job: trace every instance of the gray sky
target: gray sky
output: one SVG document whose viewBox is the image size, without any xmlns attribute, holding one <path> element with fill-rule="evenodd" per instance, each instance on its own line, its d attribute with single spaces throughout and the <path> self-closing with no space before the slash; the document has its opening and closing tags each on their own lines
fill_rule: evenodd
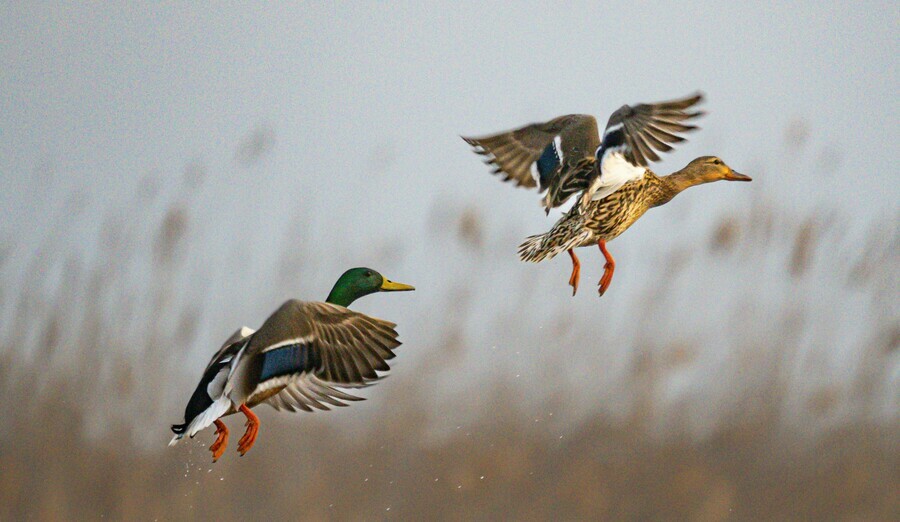
<svg viewBox="0 0 900 522">
<path fill-rule="evenodd" d="M 637 3 L 605 9 L 590 3 L 553 8 L 541 3 L 487 7 L 454 3 L 442 6 L 351 4 L 336 6 L 311 4 L 228 11 L 185 6 L 53 7 L 11 2 L 2 8 L 2 160 L 4 196 L 16 200 L 35 169 L 45 167 L 68 179 L 101 184 L 116 198 L 147 170 L 180 171 L 186 162 L 231 159 L 235 146 L 256 124 L 269 124 L 277 135 L 278 155 L 264 170 L 287 183 L 298 178 L 344 179 L 348 172 L 370 171 L 373 157 L 386 157 L 401 189 L 421 177 L 429 183 L 413 187 L 478 192 L 483 180 L 457 140 L 457 134 L 487 132 L 572 111 L 595 113 L 602 119 L 622 103 L 666 99 L 700 89 L 708 93 L 710 115 L 683 158 L 713 150 L 744 169 L 754 156 L 783 152 L 780 139 L 788 122 L 799 117 L 809 124 L 814 146 L 846 149 L 841 165 L 854 171 L 852 189 L 836 191 L 847 199 L 897 200 L 876 180 L 896 156 L 897 12 L 893 4 L 797 2 L 795 6 L 750 7 L 699 2 L 677 8 Z M 676 156 L 659 170 L 676 169 L 682 161 Z M 447 176 L 430 174 L 443 167 Z"/>
</svg>

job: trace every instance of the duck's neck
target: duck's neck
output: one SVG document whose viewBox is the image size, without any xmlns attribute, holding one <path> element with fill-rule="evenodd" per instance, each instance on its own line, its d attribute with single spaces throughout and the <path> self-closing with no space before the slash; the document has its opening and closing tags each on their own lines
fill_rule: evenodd
<svg viewBox="0 0 900 522">
<path fill-rule="evenodd" d="M 360 297 L 359 293 L 353 289 L 348 285 L 343 285 L 338 282 L 333 288 L 327 298 L 326 302 L 340 306 L 347 307 Z"/>
<path fill-rule="evenodd" d="M 704 177 L 700 171 L 688 165 L 688 166 L 667 176 L 660 177 L 660 190 L 658 199 L 653 206 L 657 206 L 666 203 L 672 199 L 677 195 L 688 188 L 701 184 L 709 182 L 714 180 Z"/>
</svg>

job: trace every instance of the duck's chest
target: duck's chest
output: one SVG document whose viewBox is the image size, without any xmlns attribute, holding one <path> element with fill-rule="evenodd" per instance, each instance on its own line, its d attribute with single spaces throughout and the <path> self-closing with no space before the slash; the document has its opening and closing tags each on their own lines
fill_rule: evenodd
<svg viewBox="0 0 900 522">
<path fill-rule="evenodd" d="M 599 238 L 609 241 L 618 236 L 626 230 L 652 206 L 652 202 L 648 196 L 647 185 L 643 182 L 633 182 L 626 185 L 602 200 L 591 202 L 585 214 L 585 225 Z"/>
</svg>

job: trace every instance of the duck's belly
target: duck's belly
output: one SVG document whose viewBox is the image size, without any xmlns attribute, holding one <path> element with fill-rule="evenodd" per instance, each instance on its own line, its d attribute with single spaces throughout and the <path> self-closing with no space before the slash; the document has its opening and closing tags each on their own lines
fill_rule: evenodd
<svg viewBox="0 0 900 522">
<path fill-rule="evenodd" d="M 620 194 L 621 190 L 604 199 L 591 204 L 592 208 L 586 213 L 585 226 L 593 232 L 596 239 L 610 241 L 620 235 L 626 230 L 650 208 L 645 201 L 629 197 L 630 191 Z"/>
</svg>

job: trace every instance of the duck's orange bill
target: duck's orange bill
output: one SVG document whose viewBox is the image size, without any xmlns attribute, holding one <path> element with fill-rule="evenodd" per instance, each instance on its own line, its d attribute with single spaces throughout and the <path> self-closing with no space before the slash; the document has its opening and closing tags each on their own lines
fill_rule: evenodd
<svg viewBox="0 0 900 522">
<path fill-rule="evenodd" d="M 724 179 L 734 181 L 748 181 L 746 182 L 752 181 L 752 178 L 746 175 L 733 171 L 731 171 L 726 175 Z"/>
</svg>

